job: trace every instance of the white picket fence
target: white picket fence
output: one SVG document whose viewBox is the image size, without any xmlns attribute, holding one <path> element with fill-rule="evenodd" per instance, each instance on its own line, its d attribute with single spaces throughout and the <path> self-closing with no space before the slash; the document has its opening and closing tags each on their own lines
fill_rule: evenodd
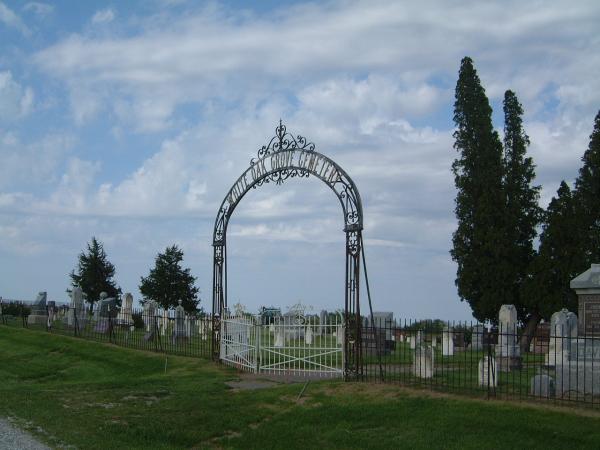
<svg viewBox="0 0 600 450">
<path fill-rule="evenodd" d="M 343 377 L 343 347 L 344 331 L 341 317 L 320 321 L 318 317 L 288 316 L 274 318 L 271 323 L 261 324 L 259 317 L 247 315 L 245 316 L 227 316 L 221 322 L 221 334 L 220 357 L 223 363 L 254 373 L 264 373 L 284 375 L 296 375 L 316 377 Z"/>
</svg>

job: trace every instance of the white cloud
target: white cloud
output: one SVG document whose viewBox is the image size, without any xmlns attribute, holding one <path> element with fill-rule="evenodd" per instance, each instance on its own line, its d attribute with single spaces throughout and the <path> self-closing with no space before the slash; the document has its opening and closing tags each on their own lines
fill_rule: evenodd
<svg viewBox="0 0 600 450">
<path fill-rule="evenodd" d="M 174 124 L 170 119 L 179 105 L 190 102 L 225 101 L 244 101 L 250 91 L 254 97 L 272 95 L 274 91 L 291 90 L 311 101 L 314 95 L 327 103 L 327 94 L 336 102 L 337 114 L 344 114 L 342 105 L 351 108 L 356 99 L 367 92 L 375 93 L 372 104 L 393 104 L 407 113 L 425 115 L 453 96 L 450 90 L 443 90 L 430 80 L 456 73 L 459 59 L 466 54 L 474 56 L 492 98 L 500 98 L 506 88 L 514 88 L 533 108 L 534 98 L 544 92 L 555 93 L 560 104 L 572 102 L 564 96 L 575 86 L 581 86 L 576 94 L 589 104 L 600 94 L 600 81 L 594 76 L 600 57 L 594 50 L 598 41 L 596 30 L 600 9 L 595 2 L 582 2 L 568 7 L 559 1 L 551 2 L 542 10 L 528 3 L 516 2 L 506 5 L 474 3 L 450 9 L 437 2 L 421 3 L 355 2 L 312 4 L 283 8 L 277 12 L 259 17 L 244 11 L 238 13 L 212 6 L 180 16 L 166 15 L 163 21 L 148 20 L 134 36 L 120 38 L 74 35 L 38 53 L 34 59 L 43 69 L 66 80 L 74 92 L 87 92 L 87 103 L 104 104 L 122 120 L 135 120 L 139 131 L 159 131 Z M 339 74 L 362 73 L 368 78 L 361 81 L 352 76 L 343 78 Z M 97 87 L 118 87 L 121 94 L 117 101 L 111 90 Z M 75 117 L 91 117 L 100 110 L 94 108 Z M 99 18 L 112 17 L 111 10 L 103 10 Z M 340 95 L 349 94 L 340 104 Z"/>
<path fill-rule="evenodd" d="M 92 18 L 92 23 L 97 24 L 109 23 L 109 22 L 113 21 L 115 17 L 115 13 L 112 9 L 108 8 L 109 9 L 100 10 L 95 13 Z"/>
<path fill-rule="evenodd" d="M 22 7 L 23 11 L 32 12 L 40 17 L 44 17 L 49 15 L 54 12 L 54 6 L 46 3 L 38 2 L 28 2 Z"/>
<path fill-rule="evenodd" d="M 34 98 L 33 90 L 29 87 L 23 88 L 18 82 L 14 80 L 11 71 L 2 71 L 0 74 L 0 121 L 12 121 L 26 116 L 31 110 L 33 104 Z"/>
<path fill-rule="evenodd" d="M 0 22 L 4 23 L 7 26 L 16 29 L 26 36 L 30 36 L 30 31 L 29 29 L 20 18 L 20 17 L 16 14 L 2 2 L 0 2 Z"/>
<path fill-rule="evenodd" d="M 50 134 L 37 141 L 30 143 L 23 143 L 14 136 L 9 134 L 0 143 L 0 157 L 2 161 L 0 168 L 0 189 L 11 189 L 15 190 L 26 189 L 31 191 L 40 186 L 49 185 L 56 181 L 55 174 L 57 169 L 65 156 L 71 149 L 76 141 L 71 135 Z"/>
</svg>

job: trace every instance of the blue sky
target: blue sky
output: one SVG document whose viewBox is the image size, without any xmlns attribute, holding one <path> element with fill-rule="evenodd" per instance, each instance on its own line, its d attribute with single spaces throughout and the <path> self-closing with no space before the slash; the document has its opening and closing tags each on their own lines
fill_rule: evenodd
<svg viewBox="0 0 600 450">
<path fill-rule="evenodd" d="M 365 241 L 375 310 L 393 310 L 398 317 L 470 319 L 470 310 L 457 299 L 454 281 L 456 268 L 448 253 L 455 224 L 453 212 L 455 191 L 451 174 L 453 92 L 460 60 L 466 54 L 473 58 L 494 109 L 495 125 L 502 131 L 501 102 L 505 89 L 515 90 L 525 109 L 525 122 L 545 207 L 562 180 L 574 180 L 600 103 L 600 31 L 600 7 L 596 1 L 498 2 L 421 2 L 259 2 L 251 9 L 246 2 L 139 1 L 135 2 L 0 2 L 0 297 L 32 300 L 43 289 L 52 300 L 65 301 L 69 272 L 75 267 L 77 256 L 93 235 L 100 239 L 116 268 L 118 285 L 138 299 L 139 278 L 148 273 L 156 253 L 175 243 L 184 248 L 186 264 L 197 277 L 204 305 L 210 309 L 213 223 L 220 201 L 260 147 L 269 140 L 280 117 L 294 134 L 302 134 L 314 142 L 318 150 L 336 160 L 355 180 L 365 207 Z M 300 300 L 317 310 L 343 307 L 344 239 L 338 202 L 325 185 L 313 179 L 295 181 L 250 192 L 229 223 L 229 303 L 241 302 L 253 311 L 263 304 L 290 305 Z"/>
</svg>

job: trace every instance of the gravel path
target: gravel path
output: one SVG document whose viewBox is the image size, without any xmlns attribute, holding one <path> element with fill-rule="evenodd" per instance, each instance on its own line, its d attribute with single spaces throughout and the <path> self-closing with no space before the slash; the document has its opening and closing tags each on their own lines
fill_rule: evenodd
<svg viewBox="0 0 600 450">
<path fill-rule="evenodd" d="M 15 427 L 7 420 L 0 418 L 0 450 L 50 450 L 50 448 L 40 442 L 29 434 Z"/>
</svg>

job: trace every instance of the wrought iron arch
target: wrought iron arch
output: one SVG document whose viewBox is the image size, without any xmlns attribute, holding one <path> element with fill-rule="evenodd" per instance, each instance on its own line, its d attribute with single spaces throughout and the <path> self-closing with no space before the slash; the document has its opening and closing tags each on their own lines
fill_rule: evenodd
<svg viewBox="0 0 600 450">
<path fill-rule="evenodd" d="M 261 147 L 256 157 L 250 161 L 250 166 L 236 181 L 226 195 L 218 211 L 214 226 L 213 239 L 214 256 L 213 261 L 213 358 L 219 358 L 219 342 L 220 319 L 227 307 L 227 265 L 226 238 L 228 223 L 235 209 L 243 197 L 251 190 L 268 183 L 281 184 L 289 178 L 306 178 L 312 175 L 326 183 L 336 195 L 342 207 L 346 237 L 345 315 L 344 366 L 345 378 L 353 378 L 359 376 L 361 351 L 361 323 L 359 294 L 360 262 L 362 247 L 363 212 L 360 195 L 354 182 L 342 168 L 331 159 L 315 150 L 315 145 L 299 134 L 295 137 L 288 132 L 284 124 L 280 121 L 275 134 L 268 144 Z"/>
</svg>

